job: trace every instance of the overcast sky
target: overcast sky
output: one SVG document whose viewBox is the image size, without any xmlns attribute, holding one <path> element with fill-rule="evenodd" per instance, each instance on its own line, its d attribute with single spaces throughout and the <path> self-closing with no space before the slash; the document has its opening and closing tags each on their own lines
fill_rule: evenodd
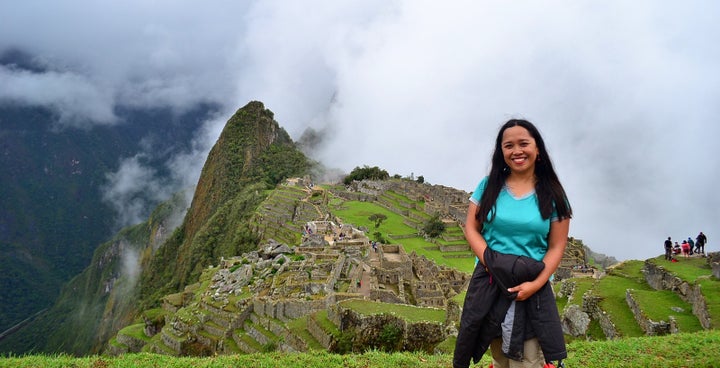
<svg viewBox="0 0 720 368">
<path fill-rule="evenodd" d="M 217 102 L 224 110 L 216 120 L 209 121 L 193 152 L 168 164 L 178 169 L 178 180 L 196 181 L 204 156 L 231 114 L 251 100 L 260 100 L 275 113 L 276 120 L 297 140 L 308 126 L 331 133 L 331 140 L 316 154 L 326 165 L 349 171 L 360 165 L 380 166 L 392 174 L 424 176 L 426 181 L 471 191 L 488 170 L 493 141 L 501 123 L 518 116 L 534 122 L 540 129 L 575 212 L 569 235 L 582 239 L 591 249 L 622 259 L 644 259 L 661 254 L 664 238 L 680 239 L 706 232 L 711 252 L 720 245 L 720 196 L 716 186 L 720 172 L 715 140 L 720 136 L 720 3 L 713 1 L 458 1 L 186 1 L 166 0 L 0 1 L 0 51 L 15 47 L 30 53 L 51 69 L 40 74 L 0 66 L 0 100 L 51 107 L 61 115 L 61 124 L 123 124 L 113 113 L 114 106 L 170 106 L 181 110 L 200 102 Z M 132 157 L 111 179 L 138 170 L 152 181 Z"/>
</svg>

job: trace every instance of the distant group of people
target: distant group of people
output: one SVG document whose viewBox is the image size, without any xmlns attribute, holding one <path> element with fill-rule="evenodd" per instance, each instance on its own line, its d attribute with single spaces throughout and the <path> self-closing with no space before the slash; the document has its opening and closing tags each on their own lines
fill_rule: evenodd
<svg viewBox="0 0 720 368">
<path fill-rule="evenodd" d="M 670 236 L 664 241 L 665 259 L 673 262 L 677 262 L 676 255 L 679 256 L 681 253 L 684 257 L 688 257 L 694 254 L 700 254 L 705 255 L 705 246 L 707 243 L 707 237 L 701 230 L 694 241 L 690 236 L 679 245 L 677 241 L 673 242 Z"/>
</svg>

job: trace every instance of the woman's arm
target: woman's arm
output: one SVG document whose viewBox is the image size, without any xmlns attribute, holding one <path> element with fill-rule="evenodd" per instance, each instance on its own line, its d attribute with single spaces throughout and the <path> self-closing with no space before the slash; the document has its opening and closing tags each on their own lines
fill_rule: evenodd
<svg viewBox="0 0 720 368">
<path fill-rule="evenodd" d="M 536 279 L 530 282 L 526 282 L 509 289 L 510 292 L 518 292 L 516 300 L 520 301 L 525 300 L 531 296 L 541 288 L 547 282 L 550 277 L 557 269 L 564 254 L 567 242 L 569 230 L 570 219 L 566 218 L 558 221 L 551 222 L 550 226 L 550 230 L 548 238 L 548 249 L 543 259 L 545 266 L 544 270 L 538 275 Z"/>
<path fill-rule="evenodd" d="M 472 250 L 476 255 L 482 265 L 485 265 L 484 258 L 484 252 L 487 247 L 487 244 L 485 240 L 478 230 L 480 225 L 478 220 L 476 219 L 476 215 L 478 208 L 476 204 L 471 202 L 468 209 L 464 230 L 465 237 L 469 244 Z"/>
</svg>

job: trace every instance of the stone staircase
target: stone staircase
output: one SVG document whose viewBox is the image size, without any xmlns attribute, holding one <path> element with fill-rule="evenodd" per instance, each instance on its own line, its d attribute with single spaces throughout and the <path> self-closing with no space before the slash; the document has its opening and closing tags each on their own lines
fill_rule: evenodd
<svg viewBox="0 0 720 368">
<path fill-rule="evenodd" d="M 282 186 L 275 190 L 260 207 L 256 220 L 264 242 L 273 239 L 279 242 L 289 244 L 299 244 L 302 231 L 302 224 L 312 221 L 322 220 L 325 215 L 318 205 L 314 203 L 310 200 L 313 192 L 289 186 Z"/>
</svg>

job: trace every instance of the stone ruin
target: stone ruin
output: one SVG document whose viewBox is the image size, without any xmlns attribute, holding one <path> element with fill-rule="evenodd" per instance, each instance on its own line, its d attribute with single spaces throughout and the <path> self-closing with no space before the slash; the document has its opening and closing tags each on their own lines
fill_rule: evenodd
<svg viewBox="0 0 720 368">
<path fill-rule="evenodd" d="M 440 214 L 444 223 L 449 224 L 456 223 L 464 229 L 469 196 L 470 198 L 471 193 L 453 188 L 440 185 L 433 185 L 407 180 L 365 180 L 353 182 L 347 189 L 351 193 L 360 193 L 365 196 L 364 200 L 377 202 L 392 211 L 407 216 L 413 215 L 408 209 L 415 208 L 415 202 L 424 201 L 424 212 L 429 215 Z M 582 240 L 570 238 L 556 276 L 560 280 L 575 277 L 599 277 L 598 270 L 589 264 Z M 413 202 L 409 203 L 400 202 L 399 208 L 386 203 L 382 200 L 384 192 L 393 192 L 406 197 Z M 448 247 L 440 246 L 440 251 L 456 251 L 461 248 L 469 249 L 468 245 Z M 348 191 L 334 193 L 349 200 L 358 198 L 348 198 Z"/>
<path fill-rule="evenodd" d="M 234 257 L 222 259 L 217 267 L 208 269 L 209 283 L 205 289 L 198 289 L 199 285 L 189 286 L 184 292 L 166 296 L 163 301 L 165 316 L 164 324 L 152 323 L 149 329 L 147 321 L 143 325 L 146 336 L 160 334 L 158 341 L 149 343 L 120 331 L 116 343 L 108 348 L 108 353 L 117 354 L 144 349 L 158 353 L 176 355 L 201 355 L 261 351 L 263 345 L 278 344 L 277 349 L 283 351 L 308 351 L 308 339 L 314 339 L 331 352 L 336 348 L 337 336 L 325 329 L 314 314 L 326 310 L 337 328 L 370 329 L 356 336 L 374 336 L 382 326 L 367 322 L 380 317 L 359 315 L 337 306 L 340 301 L 350 299 L 398 303 L 443 309 L 453 304 L 447 301 L 466 287 L 469 275 L 435 263 L 414 253 L 407 254 L 401 244 L 372 244 L 362 231 L 350 225 L 324 221 L 310 221 L 303 226 L 302 244 L 293 247 L 271 240 L 255 251 Z M 419 322 L 400 322 L 396 316 L 392 322 L 402 328 L 404 349 L 420 349 L 428 351 L 447 336 L 445 331 L 453 331 L 449 326 Z M 283 324 L 307 316 L 307 329 L 312 337 L 301 337 Z"/>
<path fill-rule="evenodd" d="M 165 354 L 182 355 L 198 349 L 212 354 L 262 351 L 262 346 L 279 342 L 277 349 L 283 351 L 308 351 L 310 344 L 283 324 L 307 316 L 307 331 L 326 349 L 333 351 L 336 337 L 317 320 L 316 313 L 325 311 L 338 328 L 350 322 L 343 322 L 344 317 L 356 322 L 357 314 L 338 309 L 338 303 L 348 298 L 446 309 L 448 316 L 442 327 L 394 322 L 404 326 L 405 336 L 409 330 L 433 337 L 424 342 L 409 339 L 404 345 L 429 350 L 433 345 L 455 332 L 461 307 L 450 299 L 466 288 L 470 275 L 435 263 L 413 252 L 408 254 L 400 244 L 373 244 L 362 229 L 333 221 L 326 215 L 322 220 L 308 221 L 294 230 L 302 233 L 300 244 L 292 247 L 266 237 L 266 243 L 256 251 L 222 260 L 216 269 L 208 270 L 212 275 L 209 286 L 201 293 L 189 287 L 185 292 L 167 296 L 162 304 L 166 314 L 164 326 L 154 325 L 149 331 L 161 334 L 160 343 L 151 343 L 148 350 Z M 463 226 L 469 193 L 451 188 L 408 181 L 365 181 L 353 183 L 355 192 L 335 193 L 346 199 L 376 201 L 388 190 L 407 197 L 411 201 L 424 201 L 424 210 L 429 214 L 440 213 L 445 221 L 454 221 Z M 562 267 L 570 270 L 585 261 L 580 240 L 580 247 L 572 247 L 574 253 Z M 397 212 L 407 211 L 414 203 L 400 201 L 399 208 L 391 208 Z M 289 186 L 309 186 L 304 180 L 288 181 Z M 121 353 L 129 348 L 109 347 L 110 352 Z M 189 307 L 194 313 L 180 313 Z M 133 350 L 143 344 L 134 341 Z M 316 210 L 309 206 L 308 215 Z M 265 217 L 275 214 L 268 210 Z M 278 219 L 283 225 L 288 220 Z"/>
</svg>

